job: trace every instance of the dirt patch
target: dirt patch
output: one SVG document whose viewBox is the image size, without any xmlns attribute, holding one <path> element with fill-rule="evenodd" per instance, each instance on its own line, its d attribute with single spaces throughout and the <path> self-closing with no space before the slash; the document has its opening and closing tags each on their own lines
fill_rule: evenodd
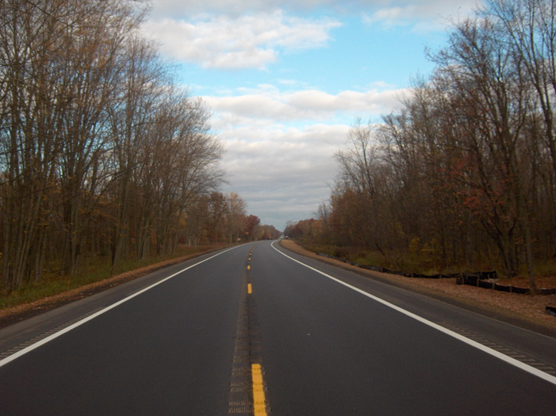
<svg viewBox="0 0 556 416">
<path fill-rule="evenodd" d="M 441 279 L 411 278 L 366 270 L 337 260 L 324 257 L 304 249 L 291 240 L 281 240 L 281 245 L 294 252 L 346 269 L 351 270 L 361 275 L 447 301 L 495 318 L 549 335 L 556 337 L 556 316 L 548 315 L 545 311 L 545 306 L 556 306 L 556 295 L 538 295 L 534 296 L 502 292 L 464 285 L 456 285 L 456 278 Z M 537 279 L 537 287 L 554 287 L 554 278 Z M 527 287 L 527 280 L 512 279 L 511 285 Z M 510 284 L 501 280 L 500 284 Z"/>
<path fill-rule="evenodd" d="M 74 289 L 52 296 L 47 297 L 39 300 L 11 307 L 0 310 L 0 329 L 13 324 L 43 313 L 47 311 L 95 294 L 138 278 L 171 265 L 177 264 L 213 251 L 215 249 L 210 249 L 204 251 L 169 260 L 121 274 L 108 279 L 93 283 Z"/>
</svg>

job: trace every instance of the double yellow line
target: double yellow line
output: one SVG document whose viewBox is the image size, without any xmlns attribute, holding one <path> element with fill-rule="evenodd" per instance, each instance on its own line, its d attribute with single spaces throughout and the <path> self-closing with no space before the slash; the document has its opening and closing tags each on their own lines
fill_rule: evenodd
<svg viewBox="0 0 556 416">
<path fill-rule="evenodd" d="M 266 407 L 266 401 L 264 389 L 264 385 L 261 365 L 256 363 L 251 364 L 252 376 L 252 381 L 253 403 L 254 416 L 267 416 Z M 248 282 L 247 289 L 247 293 L 252 295 L 252 284 Z"/>
<path fill-rule="evenodd" d="M 263 378 L 261 366 L 260 364 L 252 363 L 252 378 L 253 398 L 254 416 L 267 416 L 266 407 L 266 400 L 265 396 Z"/>
<path fill-rule="evenodd" d="M 266 399 L 264 389 L 264 383 L 263 379 L 262 368 L 259 363 L 253 363 L 251 366 L 252 380 L 253 406 L 254 416 L 267 416 L 266 405 Z M 247 287 L 247 292 L 250 296 L 253 292 L 252 284 L 248 282 Z M 248 261 L 250 262 L 252 253 L 251 251 Z M 247 270 L 250 270 L 250 264 L 247 265 Z"/>
</svg>

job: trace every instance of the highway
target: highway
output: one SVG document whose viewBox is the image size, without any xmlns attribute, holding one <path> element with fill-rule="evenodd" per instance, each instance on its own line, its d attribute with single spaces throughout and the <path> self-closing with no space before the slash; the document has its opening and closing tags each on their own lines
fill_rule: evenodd
<svg viewBox="0 0 556 416">
<path fill-rule="evenodd" d="M 436 300 L 370 279 L 284 250 L 277 242 L 265 241 L 238 246 L 185 262 L 0 330 L 0 415 L 308 415 L 556 415 L 556 339 L 515 327 Z"/>
</svg>

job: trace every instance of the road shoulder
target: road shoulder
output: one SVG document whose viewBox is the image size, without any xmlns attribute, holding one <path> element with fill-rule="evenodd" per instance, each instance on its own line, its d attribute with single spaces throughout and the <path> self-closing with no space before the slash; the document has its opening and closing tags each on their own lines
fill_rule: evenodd
<svg viewBox="0 0 556 416">
<path fill-rule="evenodd" d="M 538 300 L 532 300 L 530 296 L 490 291 L 485 289 L 456 285 L 454 279 L 426 279 L 410 278 L 367 270 L 345 263 L 341 261 L 320 256 L 303 248 L 291 240 L 281 240 L 280 245 L 285 249 L 297 254 L 331 265 L 386 284 L 398 287 L 430 297 L 489 317 L 510 324 L 554 338 L 556 338 L 556 318 L 536 311 Z M 540 302 L 551 302 L 551 298 L 543 297 Z"/>
</svg>

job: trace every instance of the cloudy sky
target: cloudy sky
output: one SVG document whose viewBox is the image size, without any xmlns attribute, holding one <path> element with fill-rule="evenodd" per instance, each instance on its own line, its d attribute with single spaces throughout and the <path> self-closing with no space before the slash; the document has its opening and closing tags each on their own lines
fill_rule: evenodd
<svg viewBox="0 0 556 416">
<path fill-rule="evenodd" d="M 328 199 L 337 171 L 333 155 L 344 145 L 347 132 L 355 119 L 376 120 L 395 109 L 399 100 L 416 76 L 429 74 L 434 66 L 425 59 L 425 48 L 436 50 L 445 45 L 449 23 L 466 17 L 478 3 L 474 0 L 163 0 L 152 0 L 151 12 L 144 26 L 145 34 L 159 43 L 162 53 L 175 63 L 179 82 L 187 86 L 191 94 L 202 97 L 213 111 L 212 127 L 227 150 L 221 165 L 228 174 L 230 184 L 223 187 L 222 192 L 236 191 L 248 204 L 248 212 L 258 216 L 262 222 L 283 230 L 286 222 L 310 218 L 321 203 Z"/>
</svg>

